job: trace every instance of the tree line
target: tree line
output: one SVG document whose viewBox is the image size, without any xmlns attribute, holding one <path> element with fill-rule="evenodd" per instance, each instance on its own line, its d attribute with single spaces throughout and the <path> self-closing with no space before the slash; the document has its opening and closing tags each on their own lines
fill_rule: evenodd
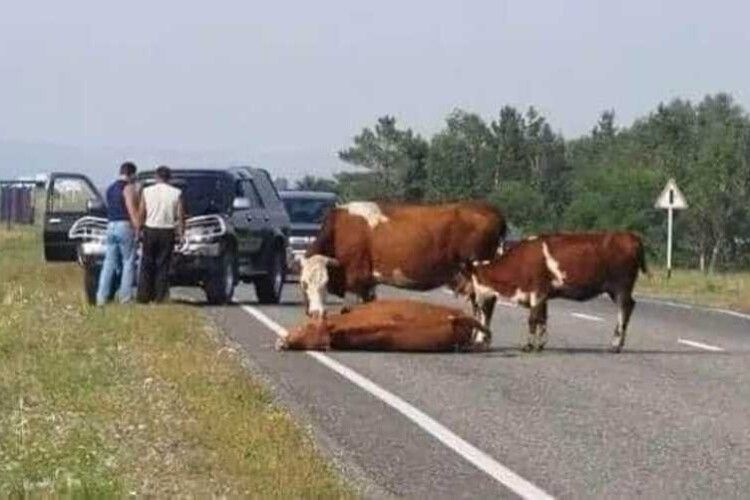
<svg viewBox="0 0 750 500">
<path fill-rule="evenodd" d="M 617 127 L 614 109 L 603 112 L 589 134 L 567 141 L 533 106 L 524 112 L 505 105 L 490 123 L 477 114 L 457 109 L 446 118 L 444 129 L 427 139 L 388 116 L 381 117 L 373 127 L 365 127 L 349 147 L 339 152 L 340 159 L 360 169 L 335 175 L 336 179 L 303 178 L 297 188 L 337 191 L 344 200 L 361 199 L 424 202 L 438 202 L 468 199 L 485 199 L 502 209 L 517 235 L 567 230 L 627 229 L 643 235 L 653 257 L 662 257 L 666 235 L 666 213 L 654 208 L 654 201 L 669 178 L 674 177 L 688 200 L 689 209 L 677 213 L 675 220 L 675 260 L 678 265 L 708 269 L 750 267 L 750 116 L 729 94 L 708 95 L 697 104 L 680 98 L 661 105 L 628 127 Z"/>
</svg>

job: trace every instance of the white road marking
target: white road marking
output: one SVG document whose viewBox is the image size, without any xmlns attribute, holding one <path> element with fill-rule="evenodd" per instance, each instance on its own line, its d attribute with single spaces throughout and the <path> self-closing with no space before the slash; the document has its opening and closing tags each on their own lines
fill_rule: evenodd
<svg viewBox="0 0 750 500">
<path fill-rule="evenodd" d="M 741 313 L 736 311 L 726 309 L 716 308 L 710 308 L 707 310 L 710 310 L 721 313 L 733 316 L 744 319 L 750 320 L 750 314 Z"/>
<path fill-rule="evenodd" d="M 390 406 L 406 417 L 429 434 L 479 469 L 523 498 L 530 499 L 553 499 L 551 495 L 520 476 L 498 462 L 490 456 L 469 443 L 423 412 L 394 394 L 379 386 L 367 378 L 323 353 L 314 351 L 305 351 L 308 355 L 357 386 Z M 258 309 L 251 306 L 243 305 L 242 309 L 266 326 L 283 339 L 287 334 L 286 330 Z"/>
<path fill-rule="evenodd" d="M 604 319 L 598 316 L 590 315 L 589 314 L 573 312 L 574 313 L 570 313 L 570 315 L 581 319 L 585 319 L 587 320 L 599 322 L 603 322 L 605 320 Z"/>
<path fill-rule="evenodd" d="M 639 300 L 644 302 L 657 304 L 689 310 L 695 309 L 692 305 L 676 302 L 666 300 L 650 299 L 639 298 Z"/>
<path fill-rule="evenodd" d="M 724 350 L 723 348 L 699 342 L 689 340 L 680 338 L 677 342 L 681 344 L 687 345 L 693 347 L 710 351 L 715 352 L 723 352 Z"/>
<path fill-rule="evenodd" d="M 740 312 L 722 308 L 694 305 L 647 297 L 636 295 L 635 297 L 640 301 L 650 303 L 670 306 L 679 308 L 692 310 L 692 309 L 724 314 L 747 320 L 750 320 L 750 314 Z"/>
</svg>

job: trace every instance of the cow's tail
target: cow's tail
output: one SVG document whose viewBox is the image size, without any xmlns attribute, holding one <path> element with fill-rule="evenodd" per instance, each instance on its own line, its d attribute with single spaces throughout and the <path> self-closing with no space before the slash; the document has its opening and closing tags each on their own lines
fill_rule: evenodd
<svg viewBox="0 0 750 500">
<path fill-rule="evenodd" d="M 644 274 L 650 279 L 652 275 L 647 265 L 646 258 L 645 246 L 640 239 L 638 243 L 637 253 L 638 263 L 640 271 Z"/>
</svg>

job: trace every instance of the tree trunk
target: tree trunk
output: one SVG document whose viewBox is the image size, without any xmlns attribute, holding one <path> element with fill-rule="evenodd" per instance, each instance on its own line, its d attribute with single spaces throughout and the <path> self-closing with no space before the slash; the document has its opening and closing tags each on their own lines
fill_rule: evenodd
<svg viewBox="0 0 750 500">
<path fill-rule="evenodd" d="M 705 249 L 701 248 L 699 258 L 699 267 L 701 272 L 706 273 L 706 267 L 705 263 L 706 257 Z"/>
<path fill-rule="evenodd" d="M 717 238 L 717 239 L 712 250 L 710 263 L 709 266 L 709 273 L 714 274 L 716 270 L 716 266 L 718 261 L 721 244 L 721 238 Z"/>
</svg>

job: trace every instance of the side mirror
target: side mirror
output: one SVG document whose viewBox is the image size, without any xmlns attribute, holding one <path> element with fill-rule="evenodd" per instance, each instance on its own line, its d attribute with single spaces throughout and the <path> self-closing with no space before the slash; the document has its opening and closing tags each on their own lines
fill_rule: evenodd
<svg viewBox="0 0 750 500">
<path fill-rule="evenodd" d="M 236 197 L 233 202 L 233 206 L 232 204 L 234 210 L 243 210 L 251 208 L 250 198 L 238 197 Z"/>
<path fill-rule="evenodd" d="M 95 199 L 89 199 L 86 203 L 86 208 L 88 213 L 99 214 L 105 212 L 105 207 L 102 201 Z"/>
</svg>

